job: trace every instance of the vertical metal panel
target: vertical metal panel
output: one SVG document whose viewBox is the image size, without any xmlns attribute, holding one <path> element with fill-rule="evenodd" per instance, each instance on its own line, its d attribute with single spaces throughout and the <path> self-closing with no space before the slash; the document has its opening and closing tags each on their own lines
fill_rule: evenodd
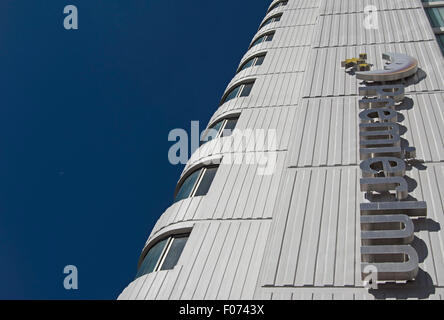
<svg viewBox="0 0 444 320">
<path fill-rule="evenodd" d="M 334 47 L 348 45 L 360 45 L 386 43 L 409 42 L 421 41 L 434 39 L 434 35 L 428 22 L 418 23 L 418 21 L 422 21 L 423 8 L 416 9 L 402 10 L 378 11 L 378 29 L 365 28 L 366 14 L 362 13 L 354 13 L 330 15 L 321 16 L 319 22 L 318 27 L 321 29 L 313 43 L 315 47 Z"/>
<path fill-rule="evenodd" d="M 356 221 L 359 216 L 357 193 L 358 179 L 357 168 L 342 167 L 333 170 L 327 169 L 293 169 L 287 171 L 288 177 L 278 202 L 280 204 L 274 217 L 271 236 L 267 245 L 267 249 L 263 264 L 263 285 L 280 287 L 289 286 L 350 286 L 359 285 L 360 280 L 356 279 L 355 260 L 357 244 L 359 240 L 356 230 Z"/>
</svg>

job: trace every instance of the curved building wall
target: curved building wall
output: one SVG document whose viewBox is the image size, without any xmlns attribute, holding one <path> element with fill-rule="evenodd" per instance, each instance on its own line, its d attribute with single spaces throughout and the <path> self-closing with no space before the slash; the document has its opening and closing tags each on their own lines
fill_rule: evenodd
<svg viewBox="0 0 444 320">
<path fill-rule="evenodd" d="M 275 144 L 258 145 L 255 141 L 232 147 L 232 137 L 217 138 L 201 146 L 188 162 L 182 177 L 209 160 L 221 159 L 221 163 L 207 196 L 189 198 L 175 203 L 162 214 L 147 241 L 148 247 L 166 235 L 191 229 L 190 237 L 174 269 L 155 272 L 137 278 L 120 294 L 119 299 L 367 299 L 395 297 L 441 298 L 444 293 L 444 235 L 439 227 L 444 221 L 444 61 L 420 0 L 288 0 L 287 5 L 271 10 L 263 20 L 282 12 L 281 19 L 261 28 L 251 42 L 270 32 L 274 32 L 273 40 L 249 48 L 239 65 L 258 54 L 266 54 L 262 65 L 251 67 L 237 73 L 227 87 L 227 92 L 238 84 L 255 80 L 249 96 L 236 98 L 222 104 L 210 120 L 210 124 L 229 115 L 240 115 L 236 129 L 275 130 Z M 426 77 L 407 87 L 407 94 L 416 107 L 402 112 L 408 131 L 405 138 L 415 146 L 427 170 L 412 169 L 409 174 L 417 183 L 411 193 L 416 199 L 428 202 L 430 219 L 423 222 L 416 234 L 419 247 L 421 273 L 416 281 L 400 290 L 389 290 L 372 293 L 363 287 L 360 268 L 359 203 L 365 200 L 359 190 L 358 81 L 340 69 L 340 61 L 366 51 L 375 68 L 382 68 L 381 54 L 387 51 L 402 52 L 416 57 Z M 277 156 L 272 174 L 258 174 L 259 164 L 247 160 L 259 153 Z M 362 27 L 365 7 L 371 2 L 379 9 L 378 30 L 367 30 Z"/>
</svg>

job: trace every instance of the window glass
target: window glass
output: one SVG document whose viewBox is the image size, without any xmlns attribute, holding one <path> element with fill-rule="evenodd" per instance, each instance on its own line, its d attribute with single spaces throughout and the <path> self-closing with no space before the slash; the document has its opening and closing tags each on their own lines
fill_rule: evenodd
<svg viewBox="0 0 444 320">
<path fill-rule="evenodd" d="M 180 187 L 179 191 L 175 198 L 175 202 L 188 198 L 196 196 L 201 196 L 206 195 L 214 177 L 214 175 L 217 170 L 217 165 L 212 167 L 204 167 L 191 173 L 184 181 Z"/>
<path fill-rule="evenodd" d="M 269 18 L 271 19 L 267 19 L 263 24 L 262 27 L 263 27 L 273 22 L 273 18 Z"/>
<path fill-rule="evenodd" d="M 226 102 L 235 98 L 236 98 L 238 93 L 240 89 L 240 86 L 239 86 L 235 88 L 227 95 L 227 96 L 224 101 L 225 102 Z"/>
<path fill-rule="evenodd" d="M 256 66 L 262 65 L 265 58 L 265 55 L 263 55 L 258 57 L 257 58 L 257 59 L 255 63 L 255 67 Z"/>
<path fill-rule="evenodd" d="M 219 131 L 220 127 L 222 126 L 223 120 L 222 120 L 218 122 L 209 128 L 216 130 L 217 131 Z"/>
<path fill-rule="evenodd" d="M 274 22 L 279 22 L 281 20 L 282 14 L 280 14 L 269 18 L 260 26 L 259 30 L 266 26 L 267 25 Z"/>
<path fill-rule="evenodd" d="M 208 142 L 209 140 L 210 141 L 218 136 L 220 131 L 220 136 L 222 137 L 226 137 L 231 135 L 233 130 L 235 129 L 238 119 L 239 118 L 229 118 L 227 119 L 223 119 L 219 121 L 206 132 L 204 137 L 201 142 L 201 146 L 202 145 L 207 142 L 207 141 L 203 140 L 208 138 Z"/>
<path fill-rule="evenodd" d="M 433 28 L 443 28 L 444 26 L 444 6 L 438 6 L 440 7 L 435 7 L 425 8 L 428 17 Z M 444 55 L 444 41 L 443 36 L 442 34 L 438 34 L 436 35 L 438 43 Z M 433 0 L 425 1 L 423 0 L 423 2 L 436 2 Z"/>
<path fill-rule="evenodd" d="M 242 65 L 238 72 L 242 71 L 248 68 L 253 66 L 257 66 L 262 65 L 263 62 L 265 58 L 265 54 L 262 55 L 253 57 L 248 60 L 247 61 L 247 62 Z"/>
<path fill-rule="evenodd" d="M 208 129 L 204 136 L 203 137 L 201 143 L 201 145 L 214 139 L 217 135 L 224 121 L 222 120 L 221 120 Z"/>
<path fill-rule="evenodd" d="M 444 43 L 444 34 L 440 34 L 439 36 L 438 34 L 438 39 L 442 49 L 444 49 L 443 47 Z"/>
<path fill-rule="evenodd" d="M 260 37 L 256 40 L 254 41 L 250 47 L 251 48 L 265 41 L 272 41 L 274 36 L 274 32 L 270 33 L 269 33 Z"/>
<path fill-rule="evenodd" d="M 146 274 L 153 272 L 160 257 L 168 240 L 169 239 L 166 239 L 161 241 L 156 244 L 149 250 L 144 259 L 137 273 L 136 278 L 137 278 Z"/>
<path fill-rule="evenodd" d="M 244 97 L 249 96 L 250 93 L 252 89 L 253 85 L 253 83 L 248 83 L 246 84 L 245 84 L 242 91 L 240 95 L 240 97 Z"/>
<path fill-rule="evenodd" d="M 438 42 L 440 46 L 443 53 L 444 55 L 444 34 L 440 34 L 442 35 L 438 35 Z"/>
<path fill-rule="evenodd" d="M 232 135 L 232 131 L 235 129 L 238 119 L 234 119 L 234 118 L 232 119 L 228 119 L 224 128 L 223 127 L 222 137 L 226 137 Z"/>
<path fill-rule="evenodd" d="M 249 60 L 242 66 L 242 67 L 240 71 L 241 71 L 252 66 L 254 62 L 254 58 Z"/>
<path fill-rule="evenodd" d="M 436 8 L 428 8 L 427 11 L 429 15 L 430 19 L 432 23 L 432 27 L 436 28 L 437 27 L 444 27 L 444 7 L 438 7 Z"/>
<path fill-rule="evenodd" d="M 270 12 L 275 9 L 279 7 L 287 5 L 288 1 L 289 0 L 283 0 L 285 1 L 281 1 L 274 4 L 268 11 L 269 12 Z"/>
<path fill-rule="evenodd" d="M 207 168 L 195 194 L 195 196 L 203 196 L 207 194 L 210 188 L 212 182 L 216 173 L 218 168 L 217 167 L 213 167 L 211 168 Z"/>
<path fill-rule="evenodd" d="M 175 198 L 175 202 L 188 198 L 193 190 L 193 188 L 200 174 L 202 169 L 201 169 L 199 170 L 198 170 L 193 173 L 187 178 L 185 180 L 182 184 Z"/>
<path fill-rule="evenodd" d="M 262 36 L 255 41 L 253 43 L 251 46 L 252 47 L 259 44 L 263 42 L 264 38 L 264 36 Z"/>
<path fill-rule="evenodd" d="M 188 236 L 184 236 L 180 237 L 176 237 L 172 239 L 172 242 L 160 269 L 161 270 L 169 270 L 173 269 L 176 265 L 180 257 L 188 239 Z"/>
<path fill-rule="evenodd" d="M 254 81 L 252 82 L 241 85 L 236 86 L 232 91 L 230 91 L 228 95 L 221 101 L 221 105 L 237 97 L 245 97 L 249 95 L 251 91 Z"/>
<path fill-rule="evenodd" d="M 177 235 L 171 236 L 162 240 L 157 243 L 148 251 L 141 264 L 137 273 L 136 278 L 140 277 L 147 274 L 161 270 L 170 270 L 174 268 L 178 261 L 189 237 L 189 234 Z"/>
</svg>

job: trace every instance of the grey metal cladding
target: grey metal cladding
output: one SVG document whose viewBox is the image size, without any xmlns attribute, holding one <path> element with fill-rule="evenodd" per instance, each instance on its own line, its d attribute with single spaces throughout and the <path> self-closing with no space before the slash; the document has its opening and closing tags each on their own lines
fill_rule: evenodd
<svg viewBox="0 0 444 320">
<path fill-rule="evenodd" d="M 344 14 L 355 13 L 360 12 L 364 12 L 366 6 L 371 4 L 377 7 L 379 11 L 389 11 L 394 10 L 407 9 L 422 8 L 421 3 L 416 0 L 398 0 L 394 1 L 380 0 L 374 0 L 370 1 L 366 0 L 325 0 L 320 4 L 320 8 L 319 10 L 321 15 Z"/>
</svg>

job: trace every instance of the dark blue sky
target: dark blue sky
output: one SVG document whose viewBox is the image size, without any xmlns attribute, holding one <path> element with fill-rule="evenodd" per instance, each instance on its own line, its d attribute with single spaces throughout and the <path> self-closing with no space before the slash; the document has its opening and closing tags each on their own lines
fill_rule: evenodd
<svg viewBox="0 0 444 320">
<path fill-rule="evenodd" d="M 143 245 L 157 218 L 171 203 L 175 186 L 183 167 L 170 165 L 168 161 L 168 132 L 174 128 L 189 129 L 191 120 L 200 120 L 203 127 L 217 108 L 218 102 L 266 11 L 271 0 L 184 1 L 180 0 L 45 0 L 0 0 L 0 299 L 114 299 L 134 277 L 138 258 Z M 70 263 L 79 268 L 79 291 L 66 291 L 63 287 L 63 267 Z M 63 27 L 63 7 L 69 4 L 77 5 L 79 12 L 79 31 L 66 31 Z"/>
</svg>

